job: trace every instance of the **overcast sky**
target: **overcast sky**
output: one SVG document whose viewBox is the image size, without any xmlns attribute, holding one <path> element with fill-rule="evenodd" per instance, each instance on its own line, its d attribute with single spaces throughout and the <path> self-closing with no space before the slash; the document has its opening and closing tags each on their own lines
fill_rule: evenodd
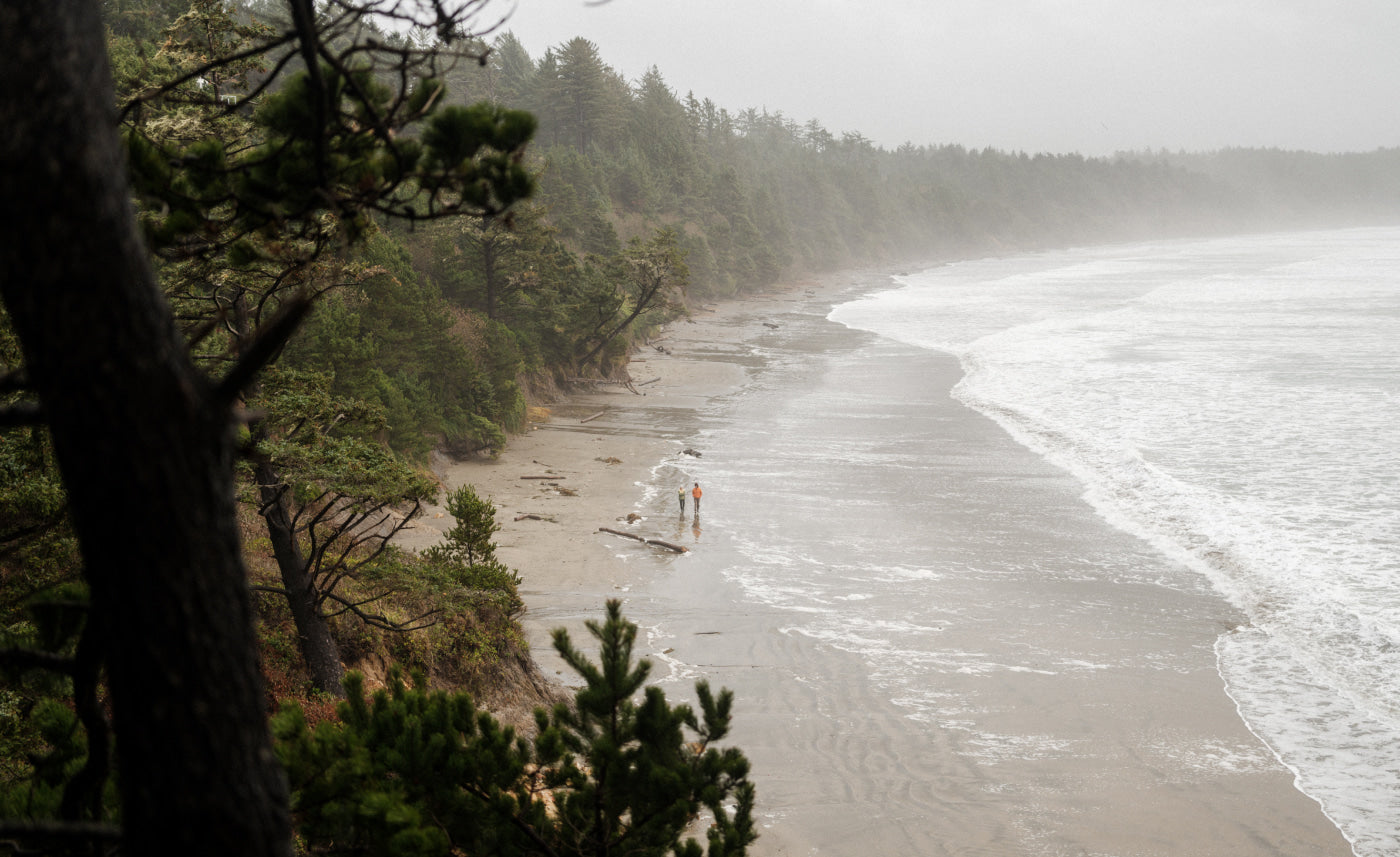
<svg viewBox="0 0 1400 857">
<path fill-rule="evenodd" d="M 833 133 L 856 130 L 890 149 L 906 141 L 1023 151 L 1103 155 L 1126 149 L 1208 150 L 1236 145 L 1336 152 L 1400 146 L 1400 0 L 617 0 L 590 6 L 579 0 L 518 0 L 508 26 L 535 57 L 578 35 L 597 43 L 604 60 L 632 81 L 654 64 L 680 96 L 690 91 L 734 112 L 750 107 L 779 111 L 800 123 L 815 118 Z M 488 9 L 498 14 L 511 6 L 500 0 Z"/>
</svg>

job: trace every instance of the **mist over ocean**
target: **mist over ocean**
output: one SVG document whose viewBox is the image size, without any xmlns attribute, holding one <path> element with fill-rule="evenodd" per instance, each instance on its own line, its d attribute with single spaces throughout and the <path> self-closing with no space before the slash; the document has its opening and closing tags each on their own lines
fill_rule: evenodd
<svg viewBox="0 0 1400 857">
<path fill-rule="evenodd" d="M 802 824 L 809 829 L 851 803 L 859 819 L 904 832 L 883 844 L 931 854 L 968 835 L 965 853 L 1075 853 L 1104 848 L 1168 854 L 1182 812 L 1218 814 L 1224 828 L 1253 811 L 1243 777 L 1285 777 L 1319 804 L 1361 856 L 1400 854 L 1400 511 L 1393 492 L 1400 475 L 1400 228 L 1373 228 L 1068 250 L 952 264 L 896 277 L 896 287 L 842 300 L 827 316 L 790 314 L 750 345 L 760 368 L 746 387 L 702 410 L 694 441 L 706 457 L 658 467 L 647 506 L 664 511 L 681 479 L 699 479 L 707 488 L 703 519 L 677 518 L 674 537 L 705 548 L 675 563 L 691 616 L 652 630 L 663 641 L 769 623 L 778 642 L 756 642 L 735 657 L 750 670 L 720 675 L 764 709 L 810 692 L 810 713 L 793 715 L 793 747 L 822 747 L 821 761 L 800 761 L 807 749 L 775 750 L 786 766 L 847 783 Z M 1316 853 L 1272 819 L 1239 821 L 1238 839 L 1270 853 Z M 710 574 L 723 580 L 746 619 L 707 631 Z M 1236 706 L 1245 728 L 1224 738 L 1191 720 L 1193 706 Z M 835 686 L 850 698 L 820 702 L 826 657 L 847 658 L 861 683 Z M 1156 837 L 1103 840 L 1102 815 Z M 686 665 L 682 649 L 671 665 L 682 680 L 709 664 Z M 1255 842 L 1261 828 L 1284 838 L 1264 848 Z M 950 403 L 944 380 L 963 370 Z M 820 853 L 861 853 L 855 841 Z"/>
</svg>

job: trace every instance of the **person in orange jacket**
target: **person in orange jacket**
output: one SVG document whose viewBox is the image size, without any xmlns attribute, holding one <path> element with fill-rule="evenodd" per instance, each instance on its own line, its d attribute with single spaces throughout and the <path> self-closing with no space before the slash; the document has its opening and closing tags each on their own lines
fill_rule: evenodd
<svg viewBox="0 0 1400 857">
<path fill-rule="evenodd" d="M 694 501 L 694 512 L 698 515 L 700 508 L 700 503 L 702 495 L 701 487 L 696 482 L 691 493 Z"/>
</svg>

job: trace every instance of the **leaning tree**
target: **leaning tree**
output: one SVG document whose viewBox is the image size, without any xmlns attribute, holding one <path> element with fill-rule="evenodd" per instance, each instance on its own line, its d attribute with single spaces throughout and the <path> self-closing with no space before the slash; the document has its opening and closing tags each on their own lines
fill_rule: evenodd
<svg viewBox="0 0 1400 857">
<path fill-rule="evenodd" d="M 376 213 L 415 220 L 501 211 L 531 190 L 519 153 L 534 129 L 530 117 L 488 105 L 439 109 L 435 49 L 363 38 L 366 12 L 425 27 L 449 47 L 471 26 L 484 1 L 286 0 L 287 21 L 238 56 L 212 58 L 138 97 L 134 110 L 254 54 L 268 59 L 263 79 L 221 103 L 230 111 L 252 109 L 261 127 L 257 139 L 230 145 L 212 138 L 171 146 L 137 133 L 119 134 L 99 0 L 10 0 L 0 8 L 0 180 L 0 293 L 22 346 L 23 365 L 5 368 L 4 384 L 30 394 L 0 414 L 0 424 L 47 424 L 66 488 L 91 599 L 77 654 L 51 664 L 85 681 L 106 672 L 121 806 L 121 830 L 92 821 L 108 740 L 101 709 L 88 725 L 89 766 L 63 810 L 72 826 L 6 822 L 6 836 L 48 837 L 33 847 L 54 852 L 66 838 L 119 840 L 131 854 L 283 855 L 292 853 L 286 787 L 269 743 L 249 598 L 235 520 L 233 479 L 240 397 L 295 329 L 311 298 L 291 292 L 238 337 L 228 360 L 213 373 L 197 366 L 152 273 L 151 246 L 258 261 L 271 242 L 311 260 L 328 249 L 358 239 Z M 134 188 L 146 200 L 158 200 L 160 214 L 139 228 L 130 200 Z"/>
</svg>

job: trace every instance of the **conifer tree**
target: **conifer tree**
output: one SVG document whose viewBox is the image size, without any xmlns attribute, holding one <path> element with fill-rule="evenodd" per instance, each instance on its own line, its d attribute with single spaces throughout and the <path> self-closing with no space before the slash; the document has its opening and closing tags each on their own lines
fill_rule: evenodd
<svg viewBox="0 0 1400 857">
<path fill-rule="evenodd" d="M 538 735 L 529 742 L 476 708 L 467 694 L 428 691 L 420 682 L 409 688 L 396 673 L 387 687 L 367 699 L 357 674 L 347 679 L 348 699 L 339 708 L 340 723 L 322 723 L 312 730 L 295 704 L 275 717 L 279 753 L 289 773 L 298 828 L 312 853 L 354 852 L 380 857 L 467 855 L 574 857 L 741 857 L 756 837 L 752 815 L 754 797 L 747 758 L 737 749 L 715 747 L 729 731 L 733 695 L 726 690 L 714 695 L 704 681 L 696 684 L 700 715 L 684 704 L 672 706 L 658 687 L 645 687 L 651 663 L 633 659 L 637 627 L 623 618 L 618 601 L 609 601 L 605 621 L 587 623 L 601 650 L 597 665 L 578 651 L 563 630 L 555 632 L 555 648 L 586 682 L 572 702 L 536 712 Z M 706 846 L 686 834 L 703 826 Z"/>
<path fill-rule="evenodd" d="M 470 485 L 463 485 L 448 496 L 447 509 L 455 520 L 454 526 L 445 533 L 445 542 L 428 548 L 423 555 L 428 561 L 445 568 L 451 578 L 464 587 L 484 592 L 500 601 L 508 613 L 516 613 L 524 607 L 517 590 L 520 577 L 496 557 L 493 536 L 501 528 L 495 521 L 496 508 L 489 500 L 479 497 Z"/>
<path fill-rule="evenodd" d="M 632 660 L 637 627 L 623 619 L 619 601 L 609 600 L 606 621 L 586 623 L 590 634 L 600 643 L 599 663 L 595 665 L 573 645 L 566 630 L 555 630 L 554 646 L 566 663 L 586 680 L 571 706 L 559 703 L 549 715 L 536 714 L 541 731 L 535 743 L 539 762 L 545 766 L 557 813 L 549 824 L 563 843 L 554 853 L 586 855 L 679 855 L 697 857 L 703 852 L 695 839 L 679 839 L 703 807 L 712 817 L 707 833 L 709 857 L 742 855 L 756 836 L 752 826 L 753 786 L 748 780 L 748 761 L 737 749 L 719 750 L 710 746 L 728 735 L 733 696 L 725 689 L 716 697 L 703 679 L 695 685 L 702 717 L 687 706 L 670 706 L 659 687 L 643 687 L 650 673 L 651 662 Z M 686 740 L 686 729 L 697 735 L 693 744 Z"/>
<path fill-rule="evenodd" d="M 386 46 L 359 38 L 367 11 L 430 26 L 444 45 L 458 39 L 481 4 L 285 0 L 290 20 L 253 51 L 209 58 L 164 85 L 142 90 L 128 106 L 128 118 L 155 100 L 192 93 L 203 75 L 263 52 L 273 69 L 260 83 L 236 93 L 226 111 L 253 109 L 259 136 L 250 140 L 160 138 L 133 127 L 120 141 L 98 0 L 25 0 L 0 4 L 0 78 L 26 84 L 0 88 L 0 217 L 12 233 L 0 246 L 0 291 L 22 347 L 23 366 L 3 368 L 4 381 L 25 397 L 0 411 L 0 423 L 49 425 L 92 598 L 78 649 L 95 653 L 107 677 L 123 827 L 44 827 L 35 833 L 69 842 L 120 840 L 132 854 L 285 855 L 292 851 L 283 781 L 271 757 L 246 580 L 233 504 L 238 400 L 304 318 L 310 294 L 291 294 L 222 364 L 198 365 L 157 286 L 149 251 L 153 246 L 191 256 L 228 251 L 235 267 L 281 253 L 304 261 L 363 237 L 377 214 L 414 220 L 499 212 L 532 190 L 520 153 L 535 127 L 530 116 L 488 104 L 442 108 L 437 49 Z M 88 730 L 90 757 L 107 757 L 105 709 Z M 133 192 L 153 204 L 142 235 L 129 205 Z M 93 809 L 78 805 L 64 820 L 93 820 Z"/>
</svg>

